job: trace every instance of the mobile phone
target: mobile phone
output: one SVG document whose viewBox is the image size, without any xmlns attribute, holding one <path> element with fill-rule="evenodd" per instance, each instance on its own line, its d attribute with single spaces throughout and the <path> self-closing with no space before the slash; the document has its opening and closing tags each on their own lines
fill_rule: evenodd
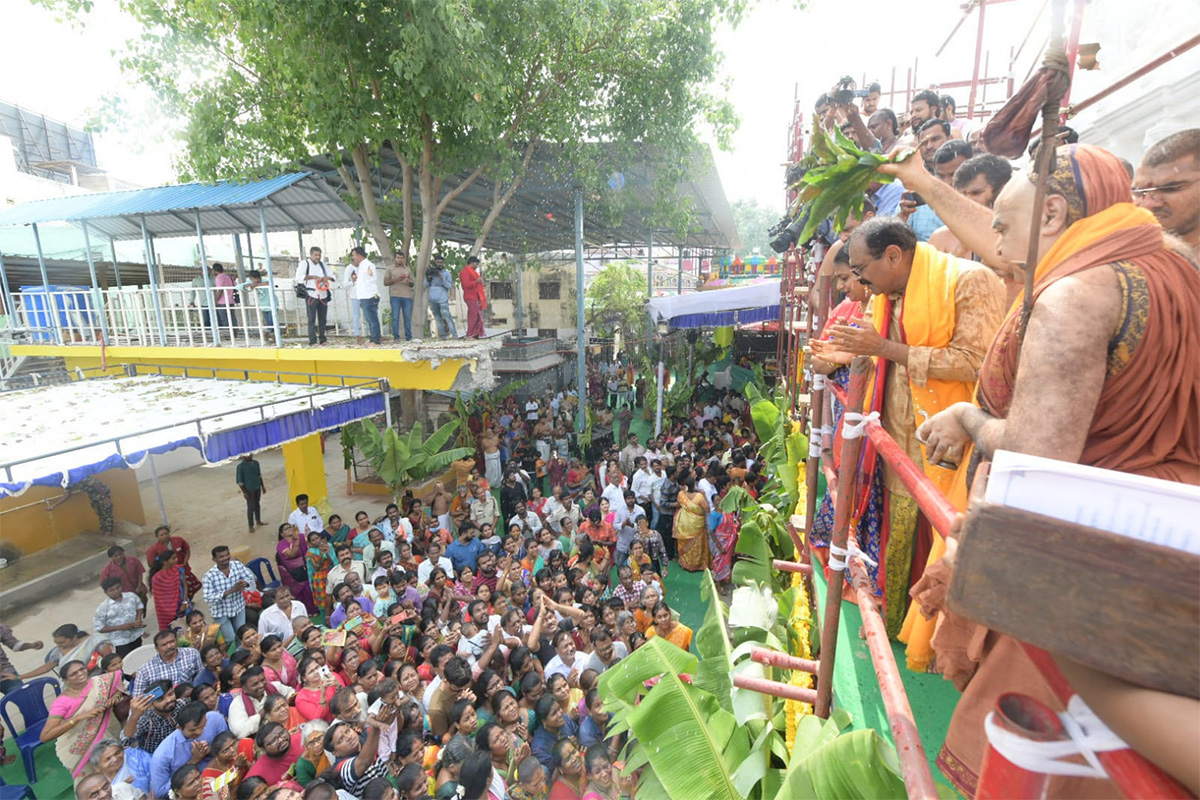
<svg viewBox="0 0 1200 800">
<path fill-rule="evenodd" d="M 926 205 L 926 201 L 916 192 L 905 192 L 902 199 L 914 202 L 917 207 Z"/>
<path fill-rule="evenodd" d="M 165 692 L 162 686 L 157 686 L 150 690 L 146 694 L 150 696 L 155 700 L 161 699 L 164 695 Z"/>
</svg>

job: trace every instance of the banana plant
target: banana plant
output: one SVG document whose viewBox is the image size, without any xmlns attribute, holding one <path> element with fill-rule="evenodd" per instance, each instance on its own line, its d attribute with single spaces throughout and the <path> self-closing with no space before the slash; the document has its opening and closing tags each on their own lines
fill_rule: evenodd
<svg viewBox="0 0 1200 800">
<path fill-rule="evenodd" d="M 442 450 L 455 434 L 460 424 L 456 419 L 442 426 L 426 439 L 419 421 L 407 434 L 400 434 L 390 426 L 381 431 L 371 420 L 362 420 L 344 427 L 342 435 L 343 447 L 359 449 L 376 474 L 392 492 L 393 496 L 398 496 L 404 487 L 445 470 L 454 461 L 469 457 L 475 453 L 473 448 L 459 447 Z"/>
</svg>

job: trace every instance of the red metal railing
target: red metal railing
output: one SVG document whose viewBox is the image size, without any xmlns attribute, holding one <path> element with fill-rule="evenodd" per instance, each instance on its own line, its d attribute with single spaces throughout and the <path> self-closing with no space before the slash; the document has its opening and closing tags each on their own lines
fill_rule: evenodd
<svg viewBox="0 0 1200 800">
<path fill-rule="evenodd" d="M 948 535 L 957 511 L 924 473 L 874 419 L 866 423 L 865 432 L 883 458 L 910 492 L 933 527 L 944 536 Z M 1097 758 L 1128 798 L 1189 798 L 1194 796 L 1174 779 L 1132 749 L 1096 753 Z M 902 713 L 908 704 L 901 684 L 898 697 L 893 697 L 889 705 L 888 693 L 896 690 L 889 673 L 896 669 L 891 649 L 884 634 L 881 646 L 871 650 L 881 688 L 903 767 L 906 759 L 896 725 L 901 724 L 906 742 L 915 734 L 915 725 L 910 731 Z M 1047 651 L 1022 642 L 1022 647 L 1060 702 L 1065 706 L 1075 693 Z M 872 593 L 864 586 L 865 572 L 857 556 L 851 555 L 848 560 L 851 573 L 860 573 L 863 580 L 854 582 L 870 646 L 871 626 L 880 620 Z M 862 394 L 854 379 L 857 373 L 853 372 L 849 393 L 831 384 L 833 393 L 849 411 L 862 409 Z M 854 469 L 846 470 L 847 458 L 857 465 L 859 448 L 852 445 L 860 440 L 853 439 L 843 446 L 841 479 L 854 480 Z M 826 649 L 823 635 L 821 662 L 832 676 L 835 651 Z M 832 594 L 835 581 L 830 579 L 827 597 L 826 617 L 830 614 L 829 608 L 839 606 L 840 586 L 838 595 Z M 915 749 L 908 759 L 915 758 L 918 753 L 924 763 L 924 751 Z M 890 665 L 880 663 L 883 654 L 876 651 L 885 651 Z M 844 496 L 852 494 L 844 488 L 852 483 L 841 483 Z M 834 539 L 842 530 L 839 523 L 835 528 Z M 856 359 L 855 367 L 868 359 Z M 900 681 L 896 670 L 895 681 Z M 910 786 L 909 797 L 914 796 Z"/>
</svg>

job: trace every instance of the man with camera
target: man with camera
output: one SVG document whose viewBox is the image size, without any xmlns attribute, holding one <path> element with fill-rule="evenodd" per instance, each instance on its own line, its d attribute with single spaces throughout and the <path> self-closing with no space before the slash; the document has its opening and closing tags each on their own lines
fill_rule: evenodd
<svg viewBox="0 0 1200 800">
<path fill-rule="evenodd" d="M 310 346 L 326 343 L 326 322 L 331 293 L 329 284 L 335 279 L 332 272 L 322 259 L 322 250 L 318 247 L 312 247 L 308 258 L 299 263 L 294 279 L 297 295 L 305 299 L 307 307 L 308 337 Z"/>
</svg>

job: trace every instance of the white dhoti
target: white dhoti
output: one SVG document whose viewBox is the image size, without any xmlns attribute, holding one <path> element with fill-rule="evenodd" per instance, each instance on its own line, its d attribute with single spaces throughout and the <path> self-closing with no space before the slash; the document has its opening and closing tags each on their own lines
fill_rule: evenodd
<svg viewBox="0 0 1200 800">
<path fill-rule="evenodd" d="M 551 443 L 549 439 L 538 439 L 536 442 L 536 447 L 540 457 L 543 461 L 547 461 L 550 459 L 551 451 Z"/>
<path fill-rule="evenodd" d="M 451 515 L 448 512 L 437 517 L 437 518 L 442 529 L 451 532 L 452 537 L 457 537 L 458 531 L 453 527 Z"/>
<path fill-rule="evenodd" d="M 502 476 L 501 457 L 499 451 L 489 453 L 484 453 L 485 469 L 484 475 L 489 484 L 493 489 L 499 487 L 502 481 Z"/>
</svg>

